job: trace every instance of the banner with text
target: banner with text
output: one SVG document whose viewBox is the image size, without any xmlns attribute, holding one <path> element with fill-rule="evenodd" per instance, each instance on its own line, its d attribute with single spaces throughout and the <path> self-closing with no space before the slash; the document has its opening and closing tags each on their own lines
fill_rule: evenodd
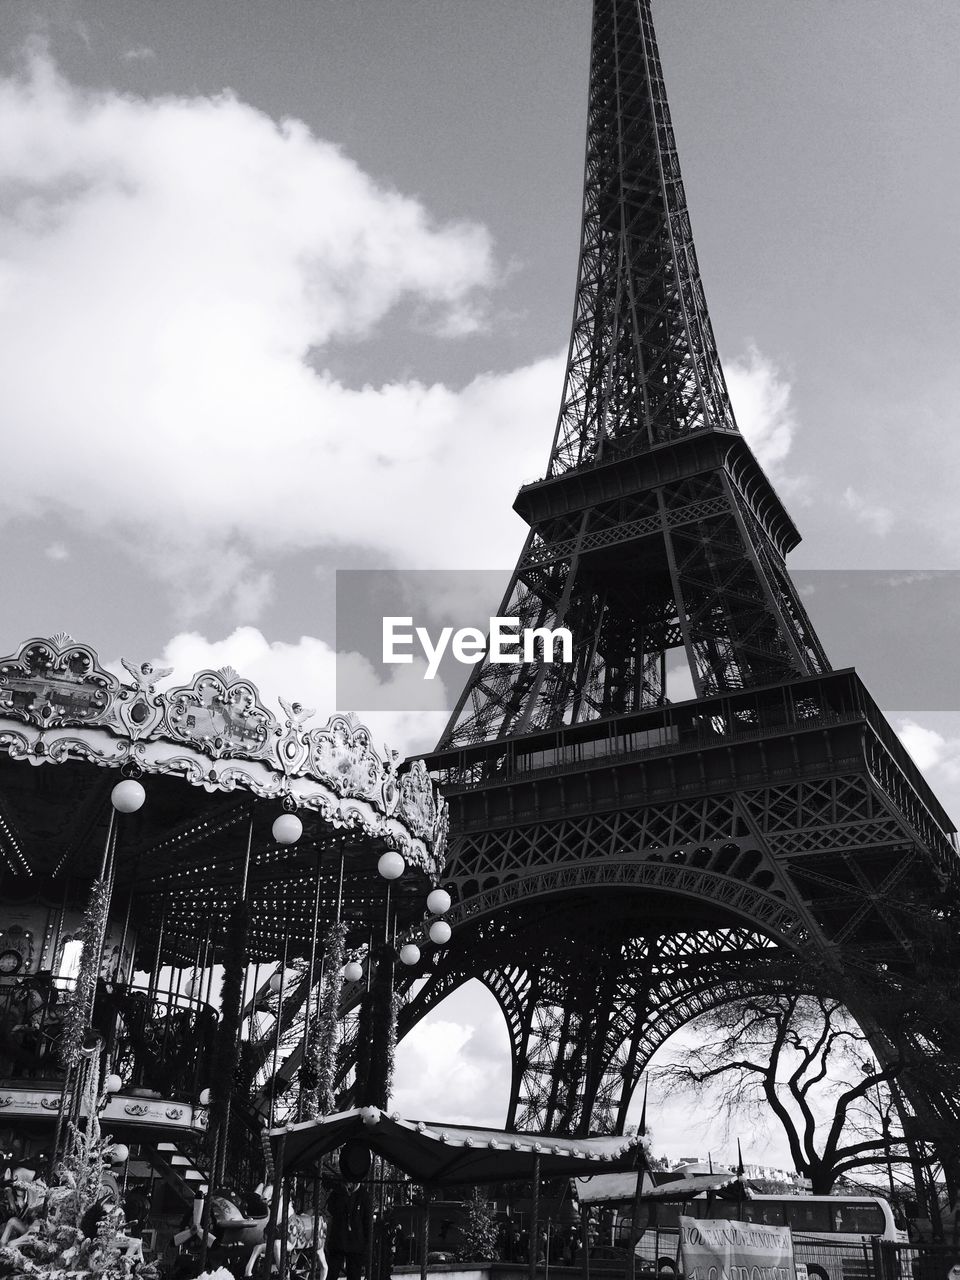
<svg viewBox="0 0 960 1280">
<path fill-rule="evenodd" d="M 680 1238 L 683 1269 L 686 1280 L 796 1280 L 791 1232 L 789 1227 L 774 1227 L 731 1220 L 703 1220 L 680 1216 Z"/>
</svg>

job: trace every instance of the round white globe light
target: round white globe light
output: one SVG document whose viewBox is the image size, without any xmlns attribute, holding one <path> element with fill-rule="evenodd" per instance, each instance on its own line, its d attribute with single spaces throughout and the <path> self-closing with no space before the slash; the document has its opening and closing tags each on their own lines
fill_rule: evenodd
<svg viewBox="0 0 960 1280">
<path fill-rule="evenodd" d="M 115 1094 L 122 1088 L 122 1081 L 119 1075 L 115 1073 L 110 1073 L 105 1077 L 103 1086 L 104 1090 L 107 1094 Z"/>
<path fill-rule="evenodd" d="M 439 916 L 444 914 L 450 909 L 451 903 L 451 898 L 449 893 L 445 890 L 441 888 L 435 888 L 427 897 L 427 906 L 428 910 L 431 914 Z"/>
<path fill-rule="evenodd" d="M 292 845 L 299 840 L 303 832 L 303 826 L 301 820 L 293 813 L 283 813 L 276 818 L 272 825 L 272 834 L 275 841 L 282 845 Z"/>
<path fill-rule="evenodd" d="M 272 992 L 276 993 L 280 991 L 283 985 L 283 975 L 279 973 L 273 974 L 269 980 L 269 988 Z"/>
<path fill-rule="evenodd" d="M 114 1144 L 111 1150 L 111 1162 L 114 1164 L 124 1164 L 129 1158 L 130 1153 L 128 1147 L 123 1144 Z"/>
<path fill-rule="evenodd" d="M 211 1099 L 211 1092 L 209 1088 L 205 1088 L 200 1092 L 199 1099 L 200 1106 L 209 1106 Z"/>
<path fill-rule="evenodd" d="M 363 975 L 363 969 L 361 964 L 356 960 L 351 960 L 346 963 L 343 969 L 343 976 L 346 981 L 351 982 L 359 981 Z"/>
<path fill-rule="evenodd" d="M 446 921 L 438 920 L 430 924 L 429 933 L 430 940 L 437 945 L 444 945 L 449 942 L 452 932 L 450 925 Z"/>
<path fill-rule="evenodd" d="M 378 866 L 378 873 L 387 880 L 394 880 L 401 876 L 405 869 L 405 864 L 401 855 L 395 851 L 388 851 L 379 857 Z"/>
<path fill-rule="evenodd" d="M 145 789 L 139 782 L 133 779 L 124 779 L 114 786 L 111 793 L 111 803 L 116 811 L 122 813 L 132 813 L 138 811 L 144 804 L 146 797 Z"/>
<path fill-rule="evenodd" d="M 364 1125 L 371 1126 L 378 1124 L 380 1120 L 380 1110 L 372 1105 L 361 1109 L 360 1115 Z"/>
<path fill-rule="evenodd" d="M 411 966 L 417 964 L 420 959 L 420 949 L 416 944 L 410 943 L 406 943 L 400 949 L 399 955 L 401 962 L 405 965 Z"/>
</svg>

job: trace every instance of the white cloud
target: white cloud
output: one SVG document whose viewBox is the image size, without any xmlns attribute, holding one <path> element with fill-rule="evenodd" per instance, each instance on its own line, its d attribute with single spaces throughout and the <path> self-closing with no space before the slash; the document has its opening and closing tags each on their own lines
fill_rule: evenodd
<svg viewBox="0 0 960 1280">
<path fill-rule="evenodd" d="M 44 555 L 53 562 L 62 562 L 70 559 L 70 551 L 64 543 L 59 541 L 55 541 L 47 546 L 44 550 Z"/>
<path fill-rule="evenodd" d="M 859 522 L 864 524 L 876 536 L 882 537 L 889 533 L 895 522 L 893 512 L 888 508 L 880 504 L 870 502 L 862 497 L 851 485 L 843 491 L 843 502 Z"/>
<path fill-rule="evenodd" d="M 336 655 L 332 647 L 316 637 L 303 636 L 295 643 L 268 640 L 256 627 L 242 625 L 221 640 L 210 640 L 196 632 L 183 632 L 174 636 L 155 659 L 155 665 L 175 669 L 162 688 L 189 681 L 198 671 L 229 666 L 256 685 L 266 705 L 280 715 L 277 697 L 295 700 L 317 712 L 307 726 L 323 724 L 336 709 L 336 662 L 347 665 L 351 690 L 367 690 L 365 703 L 339 709 L 356 711 L 373 735 L 379 750 L 385 744 L 405 755 L 433 748 L 448 718 L 446 692 L 441 680 L 423 681 L 424 662 L 393 668 L 394 678 L 387 684 L 380 684 L 370 664 L 358 654 Z M 409 705 L 422 705 L 426 695 L 433 699 L 434 710 L 413 713 L 404 709 Z M 123 679 L 128 678 L 118 660 L 109 664 Z"/>
<path fill-rule="evenodd" d="M 456 991 L 419 1022 L 398 1045 L 391 1104 L 403 1117 L 444 1120 L 452 1123 L 503 1126 L 509 1101 L 510 1077 L 509 1039 L 503 1016 L 493 996 L 475 980 Z"/>
<path fill-rule="evenodd" d="M 210 605 L 234 592 L 234 606 L 255 614 L 269 592 L 254 563 L 261 554 L 301 547 L 362 545 L 399 564 L 436 565 L 510 563 L 522 536 L 509 511 L 519 479 L 542 468 L 563 372 L 559 357 L 501 375 L 481 374 L 462 390 L 410 381 L 350 388 L 320 367 L 327 343 L 368 339 L 402 301 L 420 327 L 447 334 L 467 332 L 481 324 L 497 277 L 489 234 L 476 224 L 437 224 L 420 203 L 376 183 L 339 150 L 291 119 L 279 124 L 233 97 L 145 99 L 71 88 L 43 58 L 34 58 L 28 76 L 0 81 L 0 376 L 6 389 L 0 427 L 9 443 L 5 466 L 20 477 L 6 507 L 11 516 L 59 505 L 88 525 L 120 535 L 158 573 Z M 213 561 L 220 571 L 197 586 L 197 566 Z"/>
<path fill-rule="evenodd" d="M 139 62 L 152 60 L 156 58 L 155 50 L 147 46 L 137 46 L 125 50 L 122 56 L 125 61 Z"/>
<path fill-rule="evenodd" d="M 898 736 L 920 770 L 926 774 L 935 774 L 939 771 L 942 778 L 951 783 L 960 782 L 960 737 L 946 736 L 935 729 L 920 724 L 910 719 L 905 719 L 898 722 L 896 729 Z"/>
<path fill-rule="evenodd" d="M 776 366 L 751 343 L 746 356 L 725 362 L 724 370 L 731 400 L 739 427 L 763 467 L 774 474 L 786 458 L 792 446 L 796 423 L 791 404 L 791 386 Z"/>
</svg>

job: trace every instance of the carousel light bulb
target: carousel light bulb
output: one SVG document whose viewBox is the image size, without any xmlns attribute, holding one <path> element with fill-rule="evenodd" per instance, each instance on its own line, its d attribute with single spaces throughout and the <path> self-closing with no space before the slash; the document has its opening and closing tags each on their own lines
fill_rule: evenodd
<svg viewBox="0 0 960 1280">
<path fill-rule="evenodd" d="M 211 1092 L 209 1088 L 204 1088 L 199 1095 L 199 1104 L 204 1107 L 209 1106 L 211 1099 Z"/>
<path fill-rule="evenodd" d="M 278 816 L 272 824 L 272 834 L 275 841 L 282 845 L 290 845 L 296 843 L 300 838 L 303 832 L 303 826 L 301 821 L 294 813 L 285 813 Z"/>
<path fill-rule="evenodd" d="M 367 1126 L 372 1126 L 378 1124 L 380 1120 L 380 1110 L 372 1105 L 361 1109 L 360 1115 L 363 1124 Z"/>
<path fill-rule="evenodd" d="M 362 965 L 355 959 L 346 963 L 343 969 L 343 978 L 349 982 L 355 982 L 360 980 L 363 975 L 363 970 Z"/>
<path fill-rule="evenodd" d="M 401 876 L 405 869 L 405 864 L 401 855 L 397 852 L 392 850 L 384 853 L 378 860 L 378 873 L 387 880 L 394 880 Z"/>
<path fill-rule="evenodd" d="M 279 973 L 274 973 L 269 980 L 269 988 L 272 992 L 276 993 L 280 991 L 283 984 L 283 976 Z"/>
<path fill-rule="evenodd" d="M 115 1073 L 110 1073 L 105 1077 L 103 1087 L 106 1094 L 116 1094 L 122 1088 L 122 1081 L 119 1075 Z"/>
<path fill-rule="evenodd" d="M 428 896 L 426 901 L 428 910 L 431 914 L 439 916 L 443 915 L 450 909 L 451 903 L 451 898 L 449 893 L 445 890 L 441 888 L 435 888 Z"/>
<path fill-rule="evenodd" d="M 400 949 L 399 955 L 401 962 L 405 965 L 412 966 L 419 962 L 421 953 L 418 946 L 412 943 L 406 943 Z"/>
<path fill-rule="evenodd" d="M 110 1159 L 113 1164 L 123 1164 L 128 1160 L 130 1154 L 129 1149 L 126 1145 L 122 1144 L 114 1144 L 111 1151 Z"/>
<path fill-rule="evenodd" d="M 437 920 L 430 925 L 429 932 L 429 937 L 434 944 L 442 946 L 449 942 L 452 932 L 450 925 L 445 921 L 441 920 Z"/>
<path fill-rule="evenodd" d="M 144 804 L 146 797 L 145 789 L 139 782 L 133 779 L 124 779 L 113 787 L 111 794 L 111 802 L 115 810 L 120 813 L 132 813 L 138 811 Z"/>
</svg>

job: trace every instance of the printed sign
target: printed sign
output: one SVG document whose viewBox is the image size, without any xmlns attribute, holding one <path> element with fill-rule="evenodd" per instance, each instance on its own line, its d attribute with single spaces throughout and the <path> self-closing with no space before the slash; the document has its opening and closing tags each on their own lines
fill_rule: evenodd
<svg viewBox="0 0 960 1280">
<path fill-rule="evenodd" d="M 703 1220 L 680 1216 L 680 1238 L 683 1269 L 687 1280 L 797 1280 L 794 1261 L 790 1227 L 775 1227 L 724 1219 Z"/>
</svg>

